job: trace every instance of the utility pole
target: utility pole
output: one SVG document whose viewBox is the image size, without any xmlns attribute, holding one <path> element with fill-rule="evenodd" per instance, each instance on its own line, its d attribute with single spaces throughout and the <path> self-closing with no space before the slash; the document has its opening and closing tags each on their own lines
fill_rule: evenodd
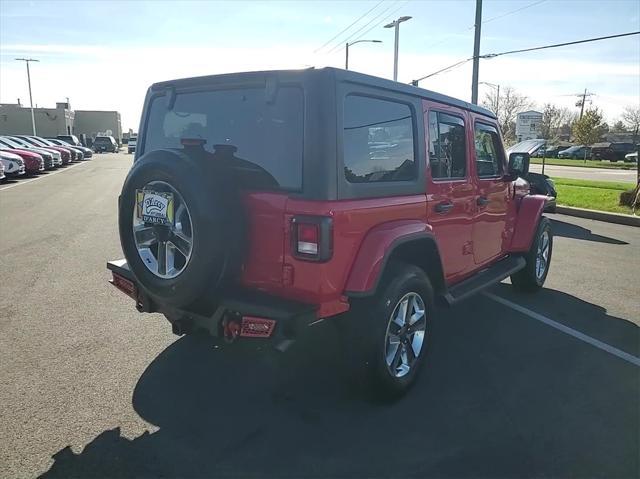
<svg viewBox="0 0 640 479">
<path fill-rule="evenodd" d="M 32 125 L 32 131 L 34 136 L 36 136 L 36 131 L 34 111 L 33 105 L 31 85 L 29 63 L 32 62 L 39 62 L 39 60 L 30 58 L 16 58 L 15 61 L 25 61 L 27 70 L 28 83 L 30 102 L 31 115 Z"/>
<path fill-rule="evenodd" d="M 582 119 L 584 110 L 584 106 L 586 98 L 587 89 L 585 88 L 584 92 L 582 96 L 581 106 L 580 117 L 578 118 Z"/>
<path fill-rule="evenodd" d="M 578 94 L 576 94 L 577 97 L 582 99 L 576 103 L 576 106 L 580 106 L 581 108 L 579 119 L 582 119 L 584 111 L 584 107 L 586 100 L 587 96 L 591 96 L 595 95 L 592 93 L 588 93 L 586 88 L 585 87 L 584 93 Z"/>
<path fill-rule="evenodd" d="M 403 16 L 384 26 L 384 28 L 395 28 L 394 56 L 394 72 L 393 77 L 394 81 L 397 81 L 398 71 L 398 65 L 399 43 L 399 24 L 412 18 L 411 16 Z"/>
<path fill-rule="evenodd" d="M 478 89 L 480 44 L 481 34 L 482 12 L 482 0 L 476 0 L 475 28 L 474 45 L 473 62 L 472 85 L 472 97 L 471 102 L 474 104 L 478 104 Z"/>
</svg>

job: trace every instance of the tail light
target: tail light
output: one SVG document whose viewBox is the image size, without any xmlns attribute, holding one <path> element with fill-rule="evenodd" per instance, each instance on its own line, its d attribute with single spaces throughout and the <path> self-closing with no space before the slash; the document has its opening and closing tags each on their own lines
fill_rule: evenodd
<svg viewBox="0 0 640 479">
<path fill-rule="evenodd" d="M 297 216 L 292 219 L 291 227 L 292 229 L 292 246 L 293 254 L 296 258 L 312 261 L 326 261 L 330 259 L 332 255 L 332 219 L 327 217 L 303 216 Z"/>
</svg>

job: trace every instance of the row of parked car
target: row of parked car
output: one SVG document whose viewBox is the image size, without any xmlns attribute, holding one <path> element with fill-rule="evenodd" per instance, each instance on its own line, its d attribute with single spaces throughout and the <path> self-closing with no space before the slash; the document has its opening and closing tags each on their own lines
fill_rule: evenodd
<svg viewBox="0 0 640 479">
<path fill-rule="evenodd" d="M 622 143 L 604 142 L 591 145 L 593 146 L 575 145 L 569 147 L 553 146 L 545 146 L 544 144 L 535 152 L 534 156 L 550 158 L 577 159 L 583 159 L 604 160 L 614 162 L 620 161 L 631 162 L 638 162 L 638 146 L 631 143 Z"/>
<path fill-rule="evenodd" d="M 93 151 L 81 145 L 78 139 L 73 135 L 61 135 L 55 138 L 45 138 L 28 135 L 8 135 L 0 137 L 0 180 L 9 177 L 18 177 L 24 175 L 33 175 L 69 164 L 73 162 L 87 160 L 93 156 Z"/>
</svg>

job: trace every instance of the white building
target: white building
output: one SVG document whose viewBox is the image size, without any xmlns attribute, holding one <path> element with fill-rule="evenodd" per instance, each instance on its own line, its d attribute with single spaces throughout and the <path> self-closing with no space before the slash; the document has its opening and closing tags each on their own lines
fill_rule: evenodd
<svg viewBox="0 0 640 479">
<path fill-rule="evenodd" d="M 93 138 L 100 134 L 113 136 L 120 145 L 123 141 L 120 112 L 113 111 L 72 110 L 68 102 L 58 102 L 55 108 L 34 108 L 34 116 L 37 136 L 54 137 L 58 135 L 84 135 L 88 138 Z M 0 104 L 0 134 L 10 135 L 15 134 L 32 135 L 31 109 L 19 104 Z"/>
<path fill-rule="evenodd" d="M 543 113 L 535 111 L 526 111 L 517 114 L 516 123 L 516 135 L 518 142 L 533 139 L 541 138 L 541 132 Z"/>
</svg>

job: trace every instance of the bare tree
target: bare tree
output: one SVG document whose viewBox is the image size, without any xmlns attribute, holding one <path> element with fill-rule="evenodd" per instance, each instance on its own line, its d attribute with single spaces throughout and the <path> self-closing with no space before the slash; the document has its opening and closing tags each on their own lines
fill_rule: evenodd
<svg viewBox="0 0 640 479">
<path fill-rule="evenodd" d="M 630 106 L 625 108 L 621 116 L 623 121 L 626 125 L 630 131 L 632 131 L 634 135 L 633 138 L 634 144 L 637 140 L 640 127 L 640 106 Z"/>
<path fill-rule="evenodd" d="M 517 114 L 533 107 L 533 102 L 527 97 L 519 93 L 511 87 L 508 86 L 500 90 L 500 98 L 497 97 L 497 92 L 492 90 L 486 93 L 482 105 L 496 114 L 504 138 L 506 142 L 511 142 L 516 139 L 515 132 L 515 126 Z"/>
<path fill-rule="evenodd" d="M 561 132 L 561 130 L 564 125 L 571 124 L 575 119 L 575 115 L 568 107 L 560 107 L 548 103 L 544 105 L 543 112 L 543 117 L 541 127 L 541 134 L 542 138 L 550 140 L 556 140 Z"/>
</svg>

